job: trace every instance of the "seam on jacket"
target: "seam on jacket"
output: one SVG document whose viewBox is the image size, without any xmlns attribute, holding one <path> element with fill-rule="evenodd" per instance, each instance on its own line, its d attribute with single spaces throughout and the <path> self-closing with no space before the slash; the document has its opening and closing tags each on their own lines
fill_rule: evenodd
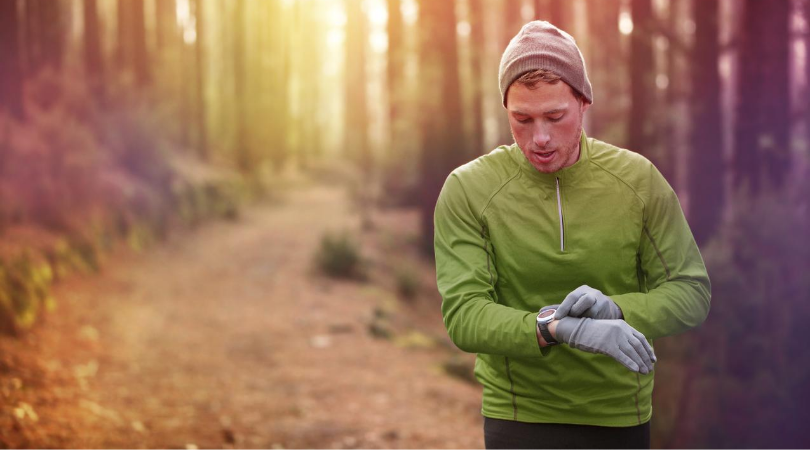
<svg viewBox="0 0 810 450">
<path fill-rule="evenodd" d="M 489 276 L 489 284 L 494 286 L 493 283 L 494 283 L 493 276 L 491 268 L 491 260 L 490 255 L 488 249 L 488 244 L 485 235 L 485 227 L 482 223 L 481 236 L 484 243 L 484 249 L 487 256 L 487 269 Z"/>
<path fill-rule="evenodd" d="M 641 395 L 641 375 L 639 375 L 637 371 L 636 374 L 636 383 L 638 383 L 638 389 L 636 392 L 636 412 L 638 415 L 638 424 L 641 425 L 641 410 L 638 406 L 638 397 L 640 393 Z"/>
<path fill-rule="evenodd" d="M 591 163 L 615 178 L 625 185 L 630 189 L 643 205 L 645 212 L 646 210 L 646 203 L 633 186 L 627 182 L 621 177 L 591 159 L 588 159 Z"/>
<path fill-rule="evenodd" d="M 666 274 L 666 278 L 668 282 L 671 278 L 671 274 L 667 264 L 656 243 L 646 225 L 643 228 L 645 233 L 652 244 L 658 256 L 664 267 Z"/>
<path fill-rule="evenodd" d="M 520 166 L 518 166 L 514 174 L 508 178 L 492 193 L 484 206 L 481 210 L 479 217 L 483 224 L 484 218 L 484 214 L 486 210 L 489 206 L 496 195 L 509 183 L 517 177 L 520 173 Z"/>
<path fill-rule="evenodd" d="M 514 389 L 514 383 L 511 374 L 510 366 L 508 357 L 505 357 L 506 370 L 507 374 L 510 384 L 510 392 L 512 396 L 513 416 L 513 420 L 517 421 L 517 410 L 516 395 Z"/>
</svg>

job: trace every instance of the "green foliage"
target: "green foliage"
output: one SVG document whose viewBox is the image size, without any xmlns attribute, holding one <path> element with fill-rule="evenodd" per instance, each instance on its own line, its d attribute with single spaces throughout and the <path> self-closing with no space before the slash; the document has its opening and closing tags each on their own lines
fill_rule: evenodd
<svg viewBox="0 0 810 450">
<path fill-rule="evenodd" d="M 405 299 L 409 300 L 415 298 L 418 293 L 421 286 L 418 269 L 410 264 L 400 264 L 395 270 L 395 275 L 397 290 L 400 295 Z"/>
<path fill-rule="evenodd" d="M 316 263 L 319 270 L 329 276 L 340 278 L 352 278 L 356 279 L 363 278 L 362 263 L 360 244 L 347 231 L 340 233 L 327 233 L 322 237 L 319 248 L 316 255 Z"/>
</svg>

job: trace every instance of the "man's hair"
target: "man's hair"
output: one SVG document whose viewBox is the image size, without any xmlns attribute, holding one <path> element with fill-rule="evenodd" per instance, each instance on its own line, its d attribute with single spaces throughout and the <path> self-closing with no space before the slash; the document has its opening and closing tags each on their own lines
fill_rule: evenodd
<svg viewBox="0 0 810 450">
<path fill-rule="evenodd" d="M 561 77 L 553 72 L 543 69 L 536 69 L 531 71 L 530 71 L 523 74 L 514 81 L 514 83 L 518 83 L 525 86 L 529 89 L 536 89 L 538 84 L 542 82 L 549 84 L 556 84 L 561 81 Z M 577 100 L 580 104 L 584 99 L 584 95 L 574 89 L 569 84 L 569 88 Z"/>
</svg>

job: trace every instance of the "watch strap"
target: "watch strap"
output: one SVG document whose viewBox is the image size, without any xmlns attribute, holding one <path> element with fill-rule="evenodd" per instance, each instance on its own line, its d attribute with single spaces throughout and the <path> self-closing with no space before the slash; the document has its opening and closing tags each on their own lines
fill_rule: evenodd
<svg viewBox="0 0 810 450">
<path fill-rule="evenodd" d="M 560 344 L 551 334 L 548 328 L 548 323 L 538 323 L 538 328 L 540 333 L 546 341 L 547 345 L 555 345 Z"/>
</svg>

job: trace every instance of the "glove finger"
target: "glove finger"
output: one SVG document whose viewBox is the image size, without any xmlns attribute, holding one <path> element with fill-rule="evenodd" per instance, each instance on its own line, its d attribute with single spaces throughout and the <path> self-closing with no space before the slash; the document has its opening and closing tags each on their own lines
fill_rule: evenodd
<svg viewBox="0 0 810 450">
<path fill-rule="evenodd" d="M 572 306 L 570 311 L 570 315 L 577 317 L 582 317 L 583 313 L 587 311 L 596 303 L 596 299 L 590 293 L 585 293 L 576 300 L 576 301 Z"/>
<path fill-rule="evenodd" d="M 631 360 L 635 363 L 636 367 L 635 372 L 639 372 L 645 374 L 649 372 L 641 357 L 638 353 L 632 346 L 627 343 L 623 343 L 619 346 L 619 350 Z"/>
<path fill-rule="evenodd" d="M 636 330 L 634 330 L 633 334 L 643 345 L 650 359 L 653 363 L 657 362 L 657 358 L 654 353 L 654 351 L 647 340 L 645 336 Z"/>
<path fill-rule="evenodd" d="M 653 364 L 650 353 L 647 350 L 648 345 L 645 345 L 646 341 L 642 342 L 635 335 L 630 337 L 629 342 L 630 344 L 641 358 L 648 372 L 651 372 L 653 369 Z"/>
<path fill-rule="evenodd" d="M 628 356 L 623 352 L 623 351 L 619 350 L 614 352 L 610 352 L 609 355 L 628 369 L 634 372 L 639 372 L 639 367 L 637 363 L 636 363 Z"/>
<path fill-rule="evenodd" d="M 566 296 L 566 297 L 560 306 L 557 310 L 555 314 L 555 319 L 561 319 L 569 314 L 571 308 L 576 302 L 581 295 L 580 291 L 579 293 L 580 288 L 577 288 Z"/>
</svg>

